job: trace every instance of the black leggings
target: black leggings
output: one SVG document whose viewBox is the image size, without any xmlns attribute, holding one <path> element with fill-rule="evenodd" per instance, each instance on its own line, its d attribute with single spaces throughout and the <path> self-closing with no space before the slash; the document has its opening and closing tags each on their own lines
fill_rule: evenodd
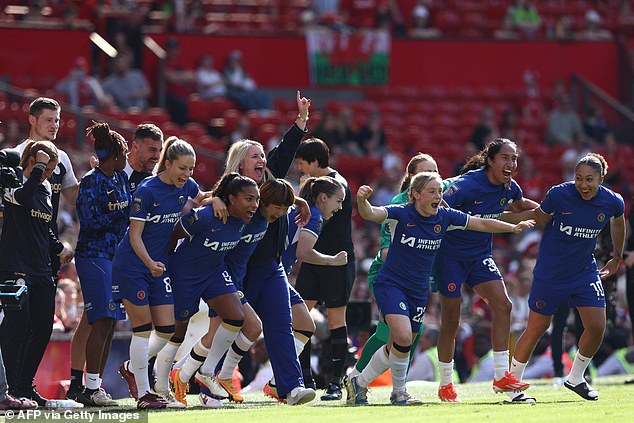
<svg viewBox="0 0 634 423">
<path fill-rule="evenodd" d="M 42 359 L 51 336 L 54 318 L 56 289 L 52 277 L 31 277 L 28 284 L 28 297 L 21 310 L 5 310 L 5 316 L 0 326 L 0 347 L 3 352 L 3 359 L 10 392 L 19 392 L 30 389 L 40 363 Z"/>
</svg>

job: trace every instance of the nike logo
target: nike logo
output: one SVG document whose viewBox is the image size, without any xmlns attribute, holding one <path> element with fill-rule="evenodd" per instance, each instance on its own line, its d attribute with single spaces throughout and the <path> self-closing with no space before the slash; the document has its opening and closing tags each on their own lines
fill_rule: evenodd
<svg viewBox="0 0 634 423">
<path fill-rule="evenodd" d="M 155 207 L 157 207 L 161 204 L 159 203 L 153 203 L 154 208 Z"/>
<path fill-rule="evenodd" d="M 232 283 L 227 283 L 224 285 L 228 286 L 232 286 L 234 284 Z"/>
<path fill-rule="evenodd" d="M 409 227 L 414 227 L 417 225 L 415 224 L 407 223 L 406 226 Z"/>
<path fill-rule="evenodd" d="M 107 190 L 107 194 L 109 195 L 113 193 L 115 190 L 114 189 L 112 190 Z"/>
<path fill-rule="evenodd" d="M 562 212 L 562 215 L 569 215 L 573 213 L 574 212 Z"/>
<path fill-rule="evenodd" d="M 211 232 L 214 233 L 221 230 L 221 228 L 213 228 L 212 227 Z"/>
<path fill-rule="evenodd" d="M 481 204 L 484 202 L 482 201 L 474 201 L 474 204 L 477 205 Z"/>
</svg>

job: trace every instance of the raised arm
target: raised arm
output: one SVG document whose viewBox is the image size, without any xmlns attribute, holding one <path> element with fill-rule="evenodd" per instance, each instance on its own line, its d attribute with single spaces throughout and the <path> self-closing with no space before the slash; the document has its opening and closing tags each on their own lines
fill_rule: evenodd
<svg viewBox="0 0 634 423">
<path fill-rule="evenodd" d="M 520 233 L 525 229 L 533 227 L 535 224 L 535 220 L 528 220 L 522 221 L 517 224 L 511 224 L 495 219 L 487 219 L 470 216 L 466 229 L 480 232 L 499 233 L 509 232 Z"/>
<path fill-rule="evenodd" d="M 299 91 L 297 91 L 298 116 L 294 123 L 284 136 L 281 142 L 272 150 L 267 155 L 267 167 L 276 178 L 285 178 L 293 162 L 297 148 L 298 148 L 302 139 L 306 133 L 306 126 L 308 119 L 308 115 L 311 102 L 310 99 L 301 96 Z"/>
<path fill-rule="evenodd" d="M 371 195 L 373 193 L 373 189 L 366 185 L 362 185 L 364 186 L 359 187 L 357 194 L 357 204 L 360 214 L 363 219 L 377 223 L 383 222 L 387 217 L 387 212 L 384 207 L 377 207 L 373 206 L 369 203 L 368 199 Z"/>
</svg>

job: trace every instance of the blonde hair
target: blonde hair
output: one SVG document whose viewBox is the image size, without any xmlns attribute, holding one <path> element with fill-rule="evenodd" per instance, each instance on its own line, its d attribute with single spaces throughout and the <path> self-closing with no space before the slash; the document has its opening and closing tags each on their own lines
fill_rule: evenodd
<svg viewBox="0 0 634 423">
<path fill-rule="evenodd" d="M 166 141 L 160 157 L 157 169 L 157 174 L 163 172 L 166 168 L 165 163 L 168 159 L 172 163 L 181 156 L 189 156 L 196 157 L 194 149 L 189 143 L 174 136 L 170 136 Z"/>
<path fill-rule="evenodd" d="M 232 145 L 229 150 L 227 156 L 224 173 L 240 173 L 240 167 L 246 158 L 250 148 L 254 146 L 260 147 L 264 151 L 262 144 L 256 141 L 248 139 L 244 139 L 237 142 Z M 270 179 L 272 175 L 269 170 L 265 168 L 264 176 L 260 184 Z"/>
<path fill-rule="evenodd" d="M 421 192 L 430 180 L 435 179 L 442 181 L 442 179 L 438 172 L 421 172 L 412 177 L 410 186 L 408 189 L 408 198 L 411 203 L 414 203 L 413 192 Z"/>
</svg>

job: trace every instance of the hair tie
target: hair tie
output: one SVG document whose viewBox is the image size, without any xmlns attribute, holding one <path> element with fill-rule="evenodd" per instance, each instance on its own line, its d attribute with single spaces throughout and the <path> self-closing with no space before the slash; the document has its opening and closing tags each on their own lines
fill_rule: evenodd
<svg viewBox="0 0 634 423">
<path fill-rule="evenodd" d="M 107 159 L 111 152 L 111 149 L 96 149 L 95 151 L 98 159 L 102 160 Z"/>
</svg>

